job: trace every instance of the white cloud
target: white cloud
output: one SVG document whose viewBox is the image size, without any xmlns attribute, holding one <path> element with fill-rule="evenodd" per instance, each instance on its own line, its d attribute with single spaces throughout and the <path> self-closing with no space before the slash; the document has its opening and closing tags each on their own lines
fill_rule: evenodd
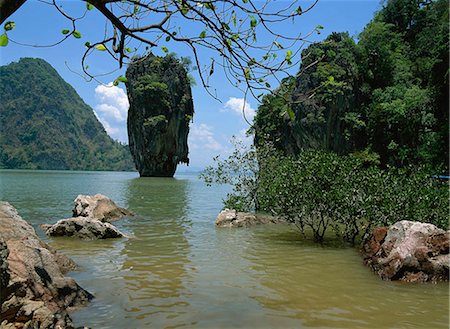
<svg viewBox="0 0 450 329">
<path fill-rule="evenodd" d="M 95 95 L 99 102 L 94 109 L 97 116 L 105 128 L 105 129 L 112 138 L 119 140 L 122 142 L 128 142 L 127 130 L 126 123 L 129 104 L 127 96 L 125 92 L 122 88 L 115 86 L 111 83 L 107 85 L 100 85 L 95 88 Z"/>
<path fill-rule="evenodd" d="M 203 123 L 198 125 L 193 123 L 190 127 L 189 138 L 189 145 L 190 149 L 195 150 L 203 150 L 205 149 L 213 151 L 218 151 L 224 148 L 215 138 L 214 133 L 212 127 Z"/>
<path fill-rule="evenodd" d="M 256 114 L 256 110 L 251 107 L 249 103 L 242 98 L 230 97 L 228 101 L 224 104 L 224 111 L 234 113 L 238 115 L 243 116 L 243 112 L 245 114 L 245 118 L 250 122 L 252 122 Z"/>
</svg>

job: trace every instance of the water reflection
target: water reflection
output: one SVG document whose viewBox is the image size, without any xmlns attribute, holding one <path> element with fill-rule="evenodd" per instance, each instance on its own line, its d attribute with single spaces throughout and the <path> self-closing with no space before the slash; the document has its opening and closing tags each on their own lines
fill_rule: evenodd
<svg viewBox="0 0 450 329">
<path fill-rule="evenodd" d="M 187 194 L 189 181 L 181 179 L 155 178 L 140 178 L 129 181 L 127 192 L 128 205 L 131 210 L 137 213 L 138 217 L 129 221 L 124 225 L 125 229 L 133 234 L 133 238 L 126 241 L 122 254 L 125 258 L 121 268 L 126 272 L 123 277 L 128 296 L 127 317 L 130 321 L 139 320 L 140 325 L 161 327 L 168 324 L 175 326 L 184 324 L 183 315 L 188 314 L 189 302 L 189 293 L 186 287 L 190 279 L 188 273 L 190 246 L 185 235 L 191 224 L 187 217 Z"/>
</svg>

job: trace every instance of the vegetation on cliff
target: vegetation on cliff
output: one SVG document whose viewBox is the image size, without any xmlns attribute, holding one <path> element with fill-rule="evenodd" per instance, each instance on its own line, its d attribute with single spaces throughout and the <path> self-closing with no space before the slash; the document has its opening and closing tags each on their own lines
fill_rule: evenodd
<svg viewBox="0 0 450 329">
<path fill-rule="evenodd" d="M 302 65 L 296 78 L 287 79 L 277 90 L 265 97 L 255 119 L 256 146 L 271 142 L 288 155 L 295 155 L 308 148 L 329 150 L 342 154 L 353 152 L 363 152 L 378 156 L 382 166 L 391 165 L 398 167 L 413 164 L 429 165 L 435 169 L 448 170 L 449 149 L 448 138 L 449 125 L 448 120 L 448 61 L 449 36 L 448 31 L 448 1 L 389 0 L 360 34 L 358 44 L 346 33 L 333 33 L 321 42 L 310 45 L 302 54 Z"/>
<path fill-rule="evenodd" d="M 142 58 L 136 58 L 129 66 L 126 73 L 127 80 L 126 84 L 130 107 L 127 121 L 130 150 L 138 170 L 141 176 L 173 176 L 178 163 L 189 163 L 187 141 L 189 130 L 189 125 L 194 113 L 194 109 L 189 76 L 188 72 L 189 60 L 180 60 L 171 54 L 164 57 L 149 55 Z"/>
<path fill-rule="evenodd" d="M 62 79 L 59 75 L 48 63 L 41 59 L 23 58 L 19 62 L 0 67 L 0 92 L 1 96 L 0 111 L 0 168 L 40 169 L 101 170 L 133 170 L 134 166 L 127 146 L 112 140 L 108 135 L 90 107 L 83 101 L 72 87 Z"/>
</svg>

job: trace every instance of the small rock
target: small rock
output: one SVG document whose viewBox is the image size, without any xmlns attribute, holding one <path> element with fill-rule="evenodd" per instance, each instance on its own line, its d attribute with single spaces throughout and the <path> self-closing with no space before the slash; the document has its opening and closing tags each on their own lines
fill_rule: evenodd
<svg viewBox="0 0 450 329">
<path fill-rule="evenodd" d="M 72 211 L 74 217 L 84 217 L 95 218 L 103 222 L 107 222 L 119 219 L 126 216 L 133 216 L 134 214 L 130 211 L 126 209 L 119 207 L 109 198 L 101 194 L 97 194 L 93 196 L 85 195 L 78 195 L 74 202 L 74 207 Z"/>
<path fill-rule="evenodd" d="M 444 231 L 431 224 L 418 222 L 413 222 L 404 220 L 396 223 L 388 228 L 375 228 L 372 233 L 365 241 L 363 245 L 363 250 L 365 263 L 371 267 L 380 277 L 386 280 L 399 280 L 407 282 L 444 281 L 449 281 L 449 241 L 450 231 Z"/>
<path fill-rule="evenodd" d="M 75 217 L 73 218 L 63 219 L 52 225 L 45 230 L 45 233 L 50 236 L 73 236 L 82 239 L 91 240 L 96 239 L 119 238 L 124 236 L 116 227 L 109 223 L 101 221 L 97 219 L 88 217 Z"/>
<path fill-rule="evenodd" d="M 247 227 L 261 224 L 278 223 L 282 222 L 278 218 L 266 215 L 250 213 L 242 212 L 238 212 L 235 210 L 226 208 L 219 213 L 214 224 L 219 227 Z"/>
</svg>

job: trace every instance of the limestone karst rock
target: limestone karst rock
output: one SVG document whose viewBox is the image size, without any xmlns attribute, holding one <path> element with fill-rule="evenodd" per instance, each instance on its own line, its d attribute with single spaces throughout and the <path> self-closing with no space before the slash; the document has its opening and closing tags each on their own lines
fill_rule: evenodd
<svg viewBox="0 0 450 329">
<path fill-rule="evenodd" d="M 126 85 L 130 105 L 127 124 L 128 128 L 129 146 L 137 169 L 141 176 L 173 177 L 178 163 L 189 163 L 187 141 L 189 129 L 189 123 L 192 119 L 194 111 L 190 83 L 185 66 L 175 56 L 169 55 L 163 58 L 151 54 L 143 58 L 135 59 L 129 66 L 126 73 L 127 80 Z"/>
</svg>

